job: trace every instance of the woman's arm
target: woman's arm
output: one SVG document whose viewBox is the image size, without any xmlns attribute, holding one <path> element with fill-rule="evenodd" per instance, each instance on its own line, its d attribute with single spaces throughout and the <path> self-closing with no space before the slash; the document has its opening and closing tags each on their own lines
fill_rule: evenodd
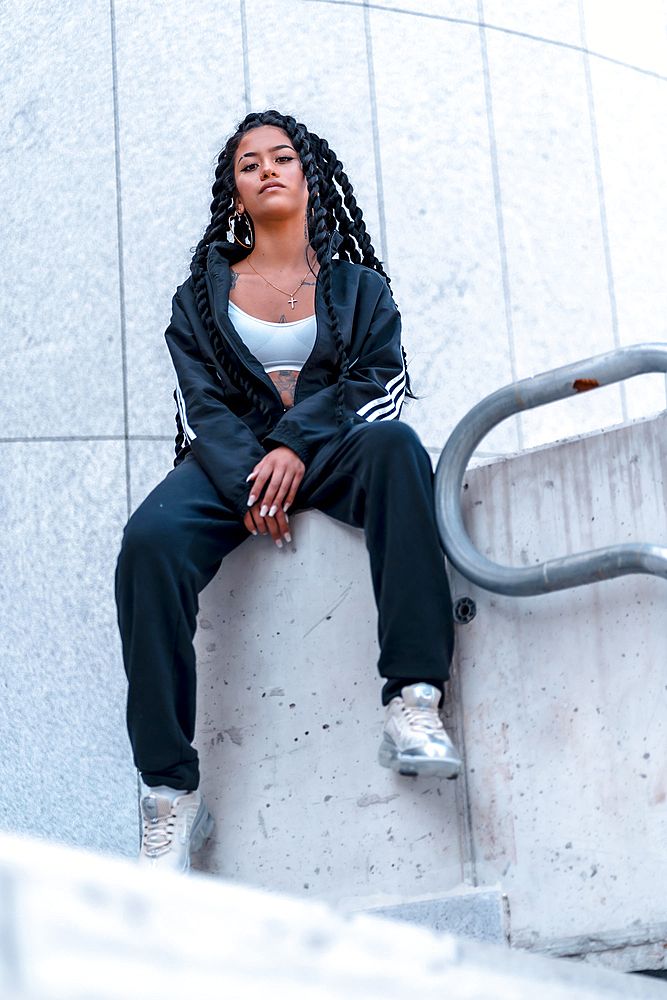
<svg viewBox="0 0 667 1000">
<path fill-rule="evenodd" d="M 345 396 L 344 420 L 349 424 L 382 419 L 393 419 L 399 416 L 404 396 L 406 376 L 401 346 L 401 325 L 400 316 L 386 283 L 377 276 L 368 274 L 377 293 L 367 331 L 359 347 L 359 357 L 350 357 L 351 367 L 344 384 Z M 335 383 L 296 403 L 285 413 L 276 426 L 264 439 L 263 444 L 268 448 L 286 445 L 307 465 L 318 449 L 338 431 L 336 416 L 338 388 Z M 363 294 L 370 294 L 368 288 Z"/>
<path fill-rule="evenodd" d="M 247 502 L 250 488 L 246 478 L 267 453 L 248 426 L 230 410 L 225 401 L 223 386 L 204 361 L 178 294 L 173 299 L 172 318 L 164 336 L 175 368 L 177 383 L 177 395 L 184 432 L 191 450 L 220 493 L 233 504 L 242 517 L 248 512 Z"/>
</svg>

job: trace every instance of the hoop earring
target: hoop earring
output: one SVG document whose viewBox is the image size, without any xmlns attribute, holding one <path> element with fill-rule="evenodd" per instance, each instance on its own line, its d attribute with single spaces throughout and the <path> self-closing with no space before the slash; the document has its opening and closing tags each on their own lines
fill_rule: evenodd
<svg viewBox="0 0 667 1000">
<path fill-rule="evenodd" d="M 229 243 L 235 241 L 245 249 L 253 250 L 254 244 L 254 240 L 247 236 L 243 242 L 239 239 L 235 231 L 236 223 L 244 219 L 249 232 L 253 233 L 249 222 L 245 217 L 247 213 L 239 214 L 237 209 L 230 217 L 228 221 L 229 229 L 227 238 Z M 230 234 L 232 238 L 230 240 Z"/>
</svg>

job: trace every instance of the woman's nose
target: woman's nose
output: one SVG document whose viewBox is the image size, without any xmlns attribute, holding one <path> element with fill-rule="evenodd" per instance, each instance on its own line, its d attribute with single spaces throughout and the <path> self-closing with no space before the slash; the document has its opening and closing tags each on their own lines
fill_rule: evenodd
<svg viewBox="0 0 667 1000">
<path fill-rule="evenodd" d="M 277 176 L 275 169 L 271 166 L 266 166 L 262 167 L 261 176 L 262 181 L 267 178 L 271 175 Z"/>
</svg>

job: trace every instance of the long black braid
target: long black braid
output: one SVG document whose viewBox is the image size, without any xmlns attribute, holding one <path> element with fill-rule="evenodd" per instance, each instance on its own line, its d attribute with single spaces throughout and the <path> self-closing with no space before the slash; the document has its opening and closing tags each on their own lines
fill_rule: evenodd
<svg viewBox="0 0 667 1000">
<path fill-rule="evenodd" d="M 250 130 L 263 126 L 275 126 L 287 134 L 299 158 L 309 191 L 308 210 L 310 244 L 319 264 L 319 281 L 335 339 L 338 361 L 336 421 L 339 425 L 343 423 L 345 408 L 345 383 L 349 370 L 349 362 L 331 292 L 331 255 L 329 251 L 331 234 L 337 231 L 342 239 L 337 251 L 341 259 L 364 265 L 389 279 L 376 255 L 349 180 L 340 161 L 328 143 L 291 117 L 271 110 L 247 115 L 227 142 L 219 155 L 212 190 L 211 221 L 196 249 L 191 263 L 192 283 L 197 310 L 208 335 L 217 360 L 231 381 L 268 420 L 269 408 L 225 351 L 221 336 L 213 320 L 206 284 L 206 264 L 210 243 L 227 238 L 230 217 L 234 214 L 236 191 L 234 172 L 235 153 L 242 138 Z M 237 219 L 235 230 L 240 241 L 253 235 L 244 215 L 241 222 Z M 176 447 L 178 453 L 185 439 L 178 412 Z M 412 396 L 408 377 L 407 394 Z"/>
</svg>

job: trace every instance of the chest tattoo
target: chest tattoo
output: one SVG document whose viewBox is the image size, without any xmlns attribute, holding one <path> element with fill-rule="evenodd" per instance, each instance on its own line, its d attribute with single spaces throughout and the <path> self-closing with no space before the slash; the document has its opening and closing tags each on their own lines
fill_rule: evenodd
<svg viewBox="0 0 667 1000">
<path fill-rule="evenodd" d="M 230 269 L 231 289 L 235 289 L 238 280 L 239 274 L 232 269 Z"/>
<path fill-rule="evenodd" d="M 288 409 L 294 405 L 294 393 L 299 371 L 287 369 L 270 372 L 269 376 L 279 393 L 284 406 Z"/>
</svg>

